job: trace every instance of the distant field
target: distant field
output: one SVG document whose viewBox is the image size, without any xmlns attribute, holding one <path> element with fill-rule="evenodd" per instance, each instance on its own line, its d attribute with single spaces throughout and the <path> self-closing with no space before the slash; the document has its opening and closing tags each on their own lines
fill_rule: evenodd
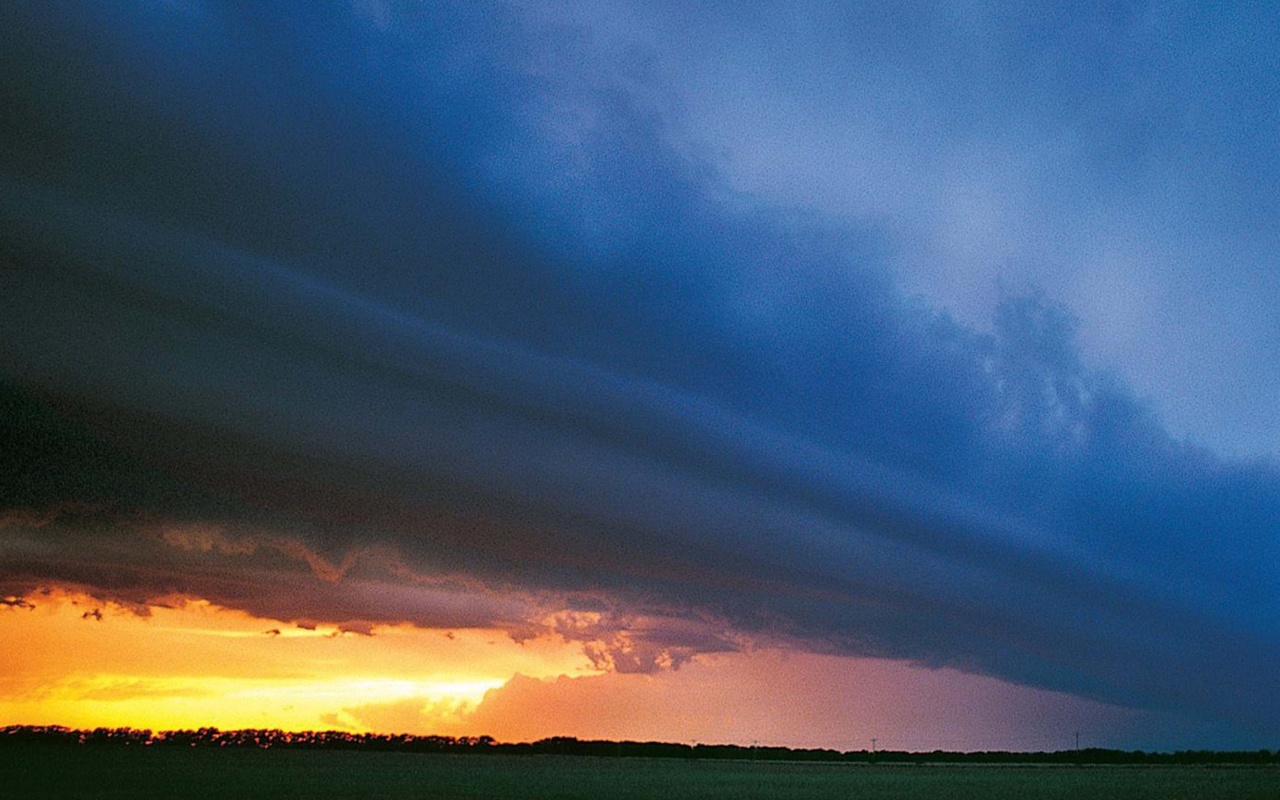
<svg viewBox="0 0 1280 800">
<path fill-rule="evenodd" d="M 1162 767 L 914 766 L 541 756 L 449 755 L 375 752 L 137 747 L 69 748 L 0 748 L 0 796 L 7 798 L 217 798 L 441 798 L 583 800 L 658 798 L 665 800 L 782 798 L 800 800 L 859 800 L 936 798 L 990 800 L 1033 798 L 1191 800 L 1275 800 L 1280 797 L 1280 769 L 1273 767 Z"/>
</svg>

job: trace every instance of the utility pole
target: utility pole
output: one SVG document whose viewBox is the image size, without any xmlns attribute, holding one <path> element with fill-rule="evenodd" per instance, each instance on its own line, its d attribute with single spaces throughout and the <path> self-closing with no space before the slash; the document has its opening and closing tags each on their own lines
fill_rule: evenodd
<svg viewBox="0 0 1280 800">
<path fill-rule="evenodd" d="M 1078 731 L 1074 733 L 1075 739 L 1075 750 L 1078 751 L 1080 750 L 1080 738 L 1081 732 Z"/>
</svg>

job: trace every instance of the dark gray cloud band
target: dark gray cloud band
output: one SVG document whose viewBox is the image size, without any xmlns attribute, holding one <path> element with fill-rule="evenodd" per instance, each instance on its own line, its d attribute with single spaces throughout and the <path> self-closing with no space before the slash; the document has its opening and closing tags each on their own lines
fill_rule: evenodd
<svg viewBox="0 0 1280 800">
<path fill-rule="evenodd" d="M 1232 463 L 1173 439 L 1119 380 L 1080 365 L 1071 314 L 1039 295 L 1006 297 L 990 334 L 974 332 L 894 289 L 885 242 L 872 225 L 855 229 L 748 202 L 728 191 L 709 162 L 671 146 L 663 116 L 627 81 L 559 82 L 543 60 L 584 32 L 546 29 L 512 11 L 483 18 L 442 4 L 382 27 L 337 13 L 297 21 L 227 5 L 212 10 L 38 14 L 22 5 L 6 13 L 4 96 L 10 107 L 0 185 L 4 356 L 14 467 L 0 563 L 8 587 L 60 581 L 139 601 L 177 590 L 285 619 L 518 625 L 560 604 L 598 604 L 619 614 L 700 621 L 697 636 L 672 623 L 653 633 L 655 664 L 726 646 L 739 634 L 964 669 L 1115 701 L 1223 718 L 1260 733 L 1274 733 L 1280 699 L 1273 666 L 1280 655 L 1280 473 L 1272 462 Z M 167 524 L 246 532 L 204 547 L 146 532 Z M 107 504 L 104 515 L 37 526 L 30 515 L 69 502 Z"/>
</svg>

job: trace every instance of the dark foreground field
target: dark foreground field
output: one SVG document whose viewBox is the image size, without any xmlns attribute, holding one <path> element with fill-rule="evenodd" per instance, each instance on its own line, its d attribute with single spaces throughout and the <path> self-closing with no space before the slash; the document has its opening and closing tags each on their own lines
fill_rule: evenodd
<svg viewBox="0 0 1280 800">
<path fill-rule="evenodd" d="M 364 798 L 486 798 L 555 798 L 559 800 L 614 798 L 710 799 L 793 798 L 797 800 L 902 798 L 1000 799 L 1109 798 L 1276 800 L 1280 795 L 1280 770 L 1273 767 L 1180 767 L 912 766 L 550 756 L 495 756 L 290 750 L 141 748 L 23 748 L 0 749 L 0 796 L 8 798 Z"/>
</svg>

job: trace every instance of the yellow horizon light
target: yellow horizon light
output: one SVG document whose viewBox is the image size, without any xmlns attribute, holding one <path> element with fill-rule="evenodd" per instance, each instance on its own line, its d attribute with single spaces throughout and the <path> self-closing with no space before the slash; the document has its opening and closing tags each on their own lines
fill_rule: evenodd
<svg viewBox="0 0 1280 800">
<path fill-rule="evenodd" d="M 485 629 L 435 630 L 404 624 L 373 627 L 373 635 L 343 635 L 336 625 L 305 626 L 256 617 L 201 600 L 184 600 L 150 608 L 148 617 L 74 593 L 53 591 L 36 598 L 36 608 L 0 608 L 0 639 L 8 643 L 0 657 L 0 724 L 58 724 L 70 727 L 199 728 L 278 728 L 284 730 L 342 729 L 394 733 L 367 722 L 383 707 L 396 709 L 423 732 L 455 733 L 465 727 L 467 714 L 517 673 L 540 677 L 590 673 L 590 664 L 579 646 L 553 636 L 516 643 L 504 631 Z"/>
</svg>

